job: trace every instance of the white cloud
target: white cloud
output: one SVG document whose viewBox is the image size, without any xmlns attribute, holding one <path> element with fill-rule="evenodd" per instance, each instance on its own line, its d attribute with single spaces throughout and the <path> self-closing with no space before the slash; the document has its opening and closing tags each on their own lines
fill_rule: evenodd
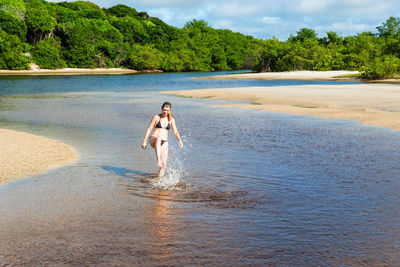
<svg viewBox="0 0 400 267">
<path fill-rule="evenodd" d="M 331 31 L 337 32 L 339 35 L 344 36 L 352 35 L 363 32 L 368 31 L 374 31 L 377 25 L 373 25 L 363 24 L 354 23 L 351 21 L 348 21 L 344 22 L 340 22 L 334 23 L 330 25 L 320 26 L 315 27 L 316 32 L 325 33 Z M 325 34 L 320 34 L 320 38 L 321 37 L 325 36 Z"/>
<path fill-rule="evenodd" d="M 302 0 L 297 4 L 299 5 L 295 5 L 294 8 L 297 9 L 297 13 L 313 13 L 318 12 L 325 11 L 327 7 L 332 1 L 330 0 Z"/>
<path fill-rule="evenodd" d="M 244 5 L 243 3 L 239 3 L 231 2 L 233 3 L 228 3 L 222 4 L 220 5 L 215 8 L 216 14 L 216 15 L 226 17 L 238 17 L 249 16 L 253 15 L 259 11 L 258 7 L 254 5 Z"/>
<path fill-rule="evenodd" d="M 270 17 L 266 16 L 268 17 L 262 17 L 261 20 L 263 23 L 276 25 L 280 23 L 281 19 L 278 17 Z"/>
<path fill-rule="evenodd" d="M 203 8 L 213 2 L 212 0 L 150 0 L 152 1 L 146 0 L 115 0 L 109 1 L 101 0 L 95 1 L 97 0 L 92 0 L 92 2 L 102 2 L 106 4 L 106 6 L 110 6 L 109 2 L 114 2 L 111 6 L 117 4 L 115 3 L 127 5 L 139 10 L 141 8 L 147 9 L 158 8 L 186 9 L 192 10 L 198 8 Z"/>
<path fill-rule="evenodd" d="M 234 27 L 231 20 L 224 20 L 223 19 L 215 21 L 213 26 L 216 28 L 221 29 L 232 29 Z"/>
</svg>

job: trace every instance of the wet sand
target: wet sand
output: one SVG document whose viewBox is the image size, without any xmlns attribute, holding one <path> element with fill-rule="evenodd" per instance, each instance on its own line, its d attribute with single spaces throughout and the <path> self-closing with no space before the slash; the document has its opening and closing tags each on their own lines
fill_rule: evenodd
<svg viewBox="0 0 400 267">
<path fill-rule="evenodd" d="M 248 103 L 238 104 L 234 103 L 222 106 L 249 108 L 266 111 L 303 115 L 309 115 L 317 117 L 348 119 L 355 120 L 365 125 L 386 127 L 396 130 L 400 130 L 400 86 L 391 84 L 348 84 L 344 85 L 339 84 L 335 85 L 312 85 L 290 86 L 260 87 L 233 88 L 225 89 L 212 89 L 173 91 L 161 92 L 164 93 L 174 94 L 187 97 L 219 99 L 234 101 L 244 101 Z"/>
<path fill-rule="evenodd" d="M 128 69 L 116 68 L 98 68 L 94 69 L 72 68 L 66 68 L 53 70 L 49 69 L 43 69 L 35 68 L 30 70 L 0 70 L 0 75 L 83 75 L 87 74 L 108 75 L 135 74 L 139 73 L 156 72 L 161 72 L 159 71 L 140 71 Z"/>
<path fill-rule="evenodd" d="M 21 132 L 5 129 L 0 129 L 0 184 L 28 176 L 35 175 L 48 170 L 71 164 L 78 159 L 78 155 L 74 148 L 54 140 L 43 137 Z"/>
</svg>

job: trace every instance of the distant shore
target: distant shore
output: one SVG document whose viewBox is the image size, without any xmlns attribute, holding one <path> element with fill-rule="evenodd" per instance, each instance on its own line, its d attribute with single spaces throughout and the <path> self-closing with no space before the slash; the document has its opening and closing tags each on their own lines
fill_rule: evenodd
<svg viewBox="0 0 400 267">
<path fill-rule="evenodd" d="M 250 73 L 236 74 L 215 76 L 205 77 L 201 77 L 198 79 L 240 79 L 263 80 L 312 80 L 316 81 L 320 80 L 325 81 L 359 81 L 362 79 L 353 77 L 351 77 L 360 73 L 357 71 L 294 71 L 292 72 L 276 72 L 254 73 Z M 379 82 L 400 83 L 400 79 L 388 79 L 384 80 L 361 80 L 364 82 L 370 82 L 374 83 Z"/>
<path fill-rule="evenodd" d="M 22 132 L 5 129 L 0 129 L 0 184 L 13 181 L 14 180 L 28 176 L 38 174 L 48 170 L 71 164 L 79 158 L 78 154 L 74 148 L 67 145 L 51 139 Z"/>
<path fill-rule="evenodd" d="M 274 72 L 252 73 L 248 73 L 225 75 L 206 77 L 200 77 L 206 79 L 242 79 L 265 80 L 344 80 L 355 79 L 353 78 L 341 78 L 340 76 L 346 75 L 350 75 L 359 74 L 359 71 L 294 71 L 292 72 Z"/>
<path fill-rule="evenodd" d="M 116 68 L 97 68 L 93 69 L 77 68 L 65 68 L 61 69 L 57 69 L 53 70 L 49 69 L 42 69 L 20 70 L 0 70 L 0 76 L 3 75 L 115 75 L 128 74 L 149 73 L 153 73 L 162 72 L 157 70 L 147 71 L 141 71 L 128 69 Z"/>
<path fill-rule="evenodd" d="M 400 86 L 395 84 L 369 83 L 356 84 L 312 85 L 284 86 L 228 88 L 226 89 L 209 89 L 178 91 L 166 91 L 160 93 L 173 94 L 188 97 L 214 99 L 219 99 L 231 101 L 245 101 L 249 104 L 237 104 L 235 103 L 223 105 L 233 107 L 250 108 L 264 111 L 285 113 L 303 115 L 309 115 L 317 117 L 348 119 L 358 121 L 365 125 L 386 127 L 396 130 L 400 130 Z M 310 73 L 306 72 L 300 72 L 298 73 L 292 73 L 292 79 L 301 80 L 310 80 Z M 264 77 L 269 76 L 267 72 L 259 74 L 246 74 L 232 75 L 230 76 L 246 77 L 255 75 L 259 77 Z M 313 79 L 330 79 L 329 76 L 333 77 L 333 73 L 326 74 L 318 73 Z M 288 74 L 275 74 L 274 78 L 289 80 Z"/>
</svg>

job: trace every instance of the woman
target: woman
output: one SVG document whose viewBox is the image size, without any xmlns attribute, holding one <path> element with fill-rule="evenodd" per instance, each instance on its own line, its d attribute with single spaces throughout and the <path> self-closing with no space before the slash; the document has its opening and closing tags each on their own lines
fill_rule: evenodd
<svg viewBox="0 0 400 267">
<path fill-rule="evenodd" d="M 149 139 L 149 143 L 155 150 L 157 161 L 157 165 L 159 168 L 158 178 L 164 176 L 167 162 L 168 154 L 168 132 L 171 127 L 172 130 L 179 143 L 179 146 L 182 150 L 183 144 L 176 126 L 174 117 L 171 112 L 171 104 L 168 102 L 164 102 L 161 108 L 162 112 L 159 114 L 154 115 L 149 125 L 143 140 L 142 144 L 142 148 L 146 150 L 147 144 L 147 139 L 154 128 L 153 132 Z"/>
</svg>

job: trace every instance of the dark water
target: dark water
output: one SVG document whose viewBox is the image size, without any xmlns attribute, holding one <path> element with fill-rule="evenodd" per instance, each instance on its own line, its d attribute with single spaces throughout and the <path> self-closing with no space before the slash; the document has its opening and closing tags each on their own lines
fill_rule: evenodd
<svg viewBox="0 0 400 267">
<path fill-rule="evenodd" d="M 316 82 L 278 81 L 198 80 L 188 78 L 210 74 L 165 74 L 106 76 L 0 77 L 0 127 L 29 132 L 58 140 L 75 147 L 81 156 L 76 164 L 0 186 L 0 265 L 58 266 L 62 265 L 125 266 L 129 265 L 152 266 L 395 266 L 400 266 L 400 133 L 383 128 L 362 126 L 352 121 L 296 116 L 213 106 L 224 101 L 189 99 L 157 93 L 164 90 L 308 84 Z M 142 151 L 140 146 L 144 133 L 152 115 L 158 112 L 163 101 L 170 101 L 185 147 L 180 151 L 172 134 L 170 138 L 170 151 L 167 177 L 158 184 L 150 185 L 140 181 L 156 173 L 154 151 Z"/>
</svg>

